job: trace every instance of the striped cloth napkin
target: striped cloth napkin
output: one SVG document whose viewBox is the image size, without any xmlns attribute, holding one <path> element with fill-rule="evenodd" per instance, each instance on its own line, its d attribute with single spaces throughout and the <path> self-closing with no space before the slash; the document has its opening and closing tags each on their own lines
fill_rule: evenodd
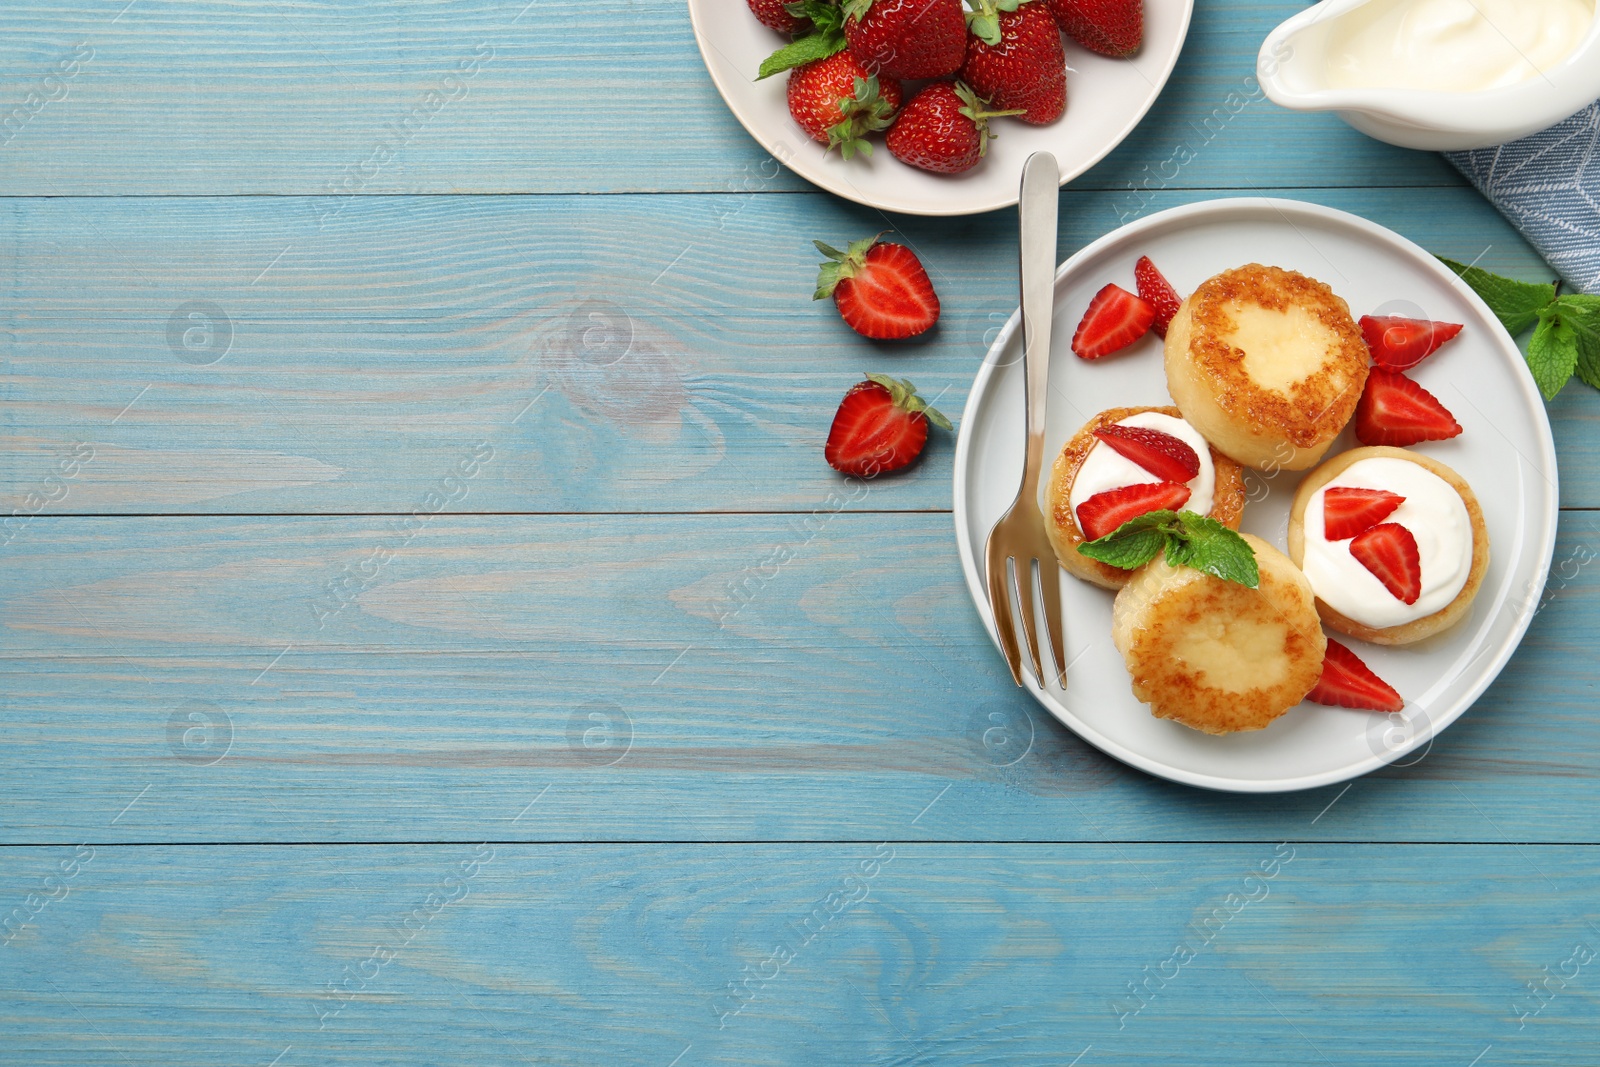
<svg viewBox="0 0 1600 1067">
<path fill-rule="evenodd" d="M 1600 101 L 1561 123 L 1519 141 L 1483 149 L 1444 155 L 1498 208 L 1575 290 L 1600 295 Z"/>
</svg>

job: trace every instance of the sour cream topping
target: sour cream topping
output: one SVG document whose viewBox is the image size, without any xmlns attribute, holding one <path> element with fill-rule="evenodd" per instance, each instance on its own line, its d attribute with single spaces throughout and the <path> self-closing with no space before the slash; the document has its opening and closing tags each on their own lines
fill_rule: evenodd
<svg viewBox="0 0 1600 1067">
<path fill-rule="evenodd" d="M 1100 493 L 1130 485 L 1162 482 L 1161 478 L 1117 452 L 1103 441 L 1097 441 L 1080 466 L 1069 495 L 1069 505 L 1075 517 L 1082 502 Z M 1183 419 L 1152 411 L 1139 413 L 1119 420 L 1118 425 L 1158 430 L 1185 442 L 1194 449 L 1200 460 L 1200 470 L 1195 478 L 1186 483 L 1191 490 L 1191 497 L 1184 507 L 1201 515 L 1208 515 L 1213 505 L 1215 482 L 1215 471 L 1208 444 L 1198 431 Z"/>
<path fill-rule="evenodd" d="M 1466 585 L 1473 562 L 1473 527 L 1463 500 L 1449 483 L 1419 464 L 1389 456 L 1358 460 L 1310 497 L 1304 513 L 1304 553 L 1302 570 L 1318 597 L 1345 617 L 1375 629 L 1406 624 L 1433 614 L 1450 604 Z M 1386 490 L 1405 497 L 1405 502 L 1383 521 L 1407 527 L 1417 542 L 1421 567 L 1421 594 L 1412 606 L 1401 602 L 1350 551 L 1351 539 L 1330 542 L 1325 538 L 1324 493 L 1333 486 Z"/>
<path fill-rule="evenodd" d="M 1326 58 L 1328 83 L 1342 88 L 1385 88 L 1448 92 L 1471 92 L 1518 84 L 1541 76 L 1567 58 L 1583 39 L 1595 17 L 1595 0 L 1370 0 L 1338 20 L 1329 31 Z"/>
</svg>

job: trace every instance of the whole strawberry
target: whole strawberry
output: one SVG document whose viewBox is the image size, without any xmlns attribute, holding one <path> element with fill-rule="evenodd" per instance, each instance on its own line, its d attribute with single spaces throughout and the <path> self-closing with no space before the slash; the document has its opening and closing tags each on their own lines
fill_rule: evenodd
<svg viewBox="0 0 1600 1067">
<path fill-rule="evenodd" d="M 955 73 L 961 65 L 967 44 L 966 24 L 961 0 L 844 0 L 844 33 L 850 53 L 871 72 L 902 79 L 943 77 Z"/>
<path fill-rule="evenodd" d="M 1105 55 L 1118 58 L 1130 55 L 1140 47 L 1143 34 L 1143 19 L 1142 0 L 1047 0 L 1051 11 L 1063 32 L 1087 49 Z"/>
<path fill-rule="evenodd" d="M 1059 118 L 1066 106 L 1066 66 L 1059 28 L 1044 0 L 976 0 L 974 9 L 967 15 L 971 34 L 960 76 L 976 93 L 989 99 L 997 109 L 1021 109 L 1021 121 L 1033 124 L 1047 124 Z"/>
<path fill-rule="evenodd" d="M 846 160 L 858 150 L 870 155 L 873 147 L 865 140 L 866 135 L 888 127 L 903 99 L 898 81 L 871 76 L 846 50 L 795 68 L 790 73 L 787 91 L 788 104 L 791 114 L 809 137 L 832 148 L 837 146 Z"/>
<path fill-rule="evenodd" d="M 953 174 L 971 169 L 985 153 L 989 138 L 988 119 L 1018 111 L 988 111 L 988 102 L 980 98 L 964 83 L 937 82 L 926 87 L 905 105 L 886 136 L 886 142 L 892 154 L 904 163 L 937 173 Z"/>
<path fill-rule="evenodd" d="M 879 241 L 876 236 L 851 243 L 844 253 L 820 241 L 813 243 L 828 259 L 821 264 L 814 299 L 832 297 L 844 321 L 861 335 L 878 340 L 900 339 L 925 332 L 937 322 L 941 307 L 928 275 L 914 252 L 903 245 Z"/>
<path fill-rule="evenodd" d="M 946 430 L 953 429 L 948 419 L 918 396 L 913 383 L 880 374 L 867 374 L 867 380 L 857 384 L 844 396 L 834 418 L 825 447 L 826 462 L 843 473 L 867 479 L 907 467 L 921 452 L 926 442 L 929 421 Z"/>
<path fill-rule="evenodd" d="M 770 28 L 782 33 L 794 34 L 800 32 L 807 24 L 807 20 L 794 14 L 790 9 L 789 0 L 747 0 L 749 8 L 759 21 Z"/>
</svg>

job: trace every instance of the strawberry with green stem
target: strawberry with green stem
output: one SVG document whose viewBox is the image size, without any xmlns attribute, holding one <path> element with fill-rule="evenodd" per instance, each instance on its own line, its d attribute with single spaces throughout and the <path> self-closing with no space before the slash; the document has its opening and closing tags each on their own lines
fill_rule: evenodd
<svg viewBox="0 0 1600 1067">
<path fill-rule="evenodd" d="M 988 128 L 989 119 L 1006 115 L 1021 114 L 1020 110 L 990 110 L 989 101 L 980 98 L 965 82 L 935 82 L 926 87 L 908 102 L 888 131 L 886 142 L 891 153 L 903 162 L 936 173 L 953 174 L 973 168 L 985 154 L 987 141 L 993 137 Z"/>
<path fill-rule="evenodd" d="M 881 234 L 851 243 L 844 253 L 820 241 L 813 242 L 827 258 L 820 266 L 814 300 L 831 297 L 845 322 L 864 337 L 880 340 L 902 339 L 924 333 L 937 322 L 941 306 L 928 276 L 918 257 L 907 246 L 879 240 Z"/>
<path fill-rule="evenodd" d="M 850 52 L 868 69 L 885 76 L 907 79 L 942 78 L 959 70 L 967 48 L 966 24 L 961 0 L 843 0 L 843 30 Z"/>
<path fill-rule="evenodd" d="M 847 52 L 842 51 L 826 58 L 802 65 L 790 73 L 787 91 L 788 105 L 792 116 L 809 137 L 832 148 L 837 147 L 847 161 L 858 151 L 871 155 L 872 147 L 866 135 L 889 128 L 902 99 L 899 83 L 870 74 Z"/>
<path fill-rule="evenodd" d="M 902 469 L 918 458 L 926 443 L 929 423 L 949 431 L 953 427 L 947 418 L 918 395 L 912 382 L 872 372 L 846 393 L 836 413 L 824 448 L 827 462 L 842 473 L 867 479 Z"/>
<path fill-rule="evenodd" d="M 1066 106 L 1066 67 L 1059 29 L 1044 0 L 976 0 L 967 17 L 970 34 L 965 61 L 960 72 L 961 79 L 1000 109 L 1021 109 L 1020 120 L 1032 124 L 1047 124 L 1060 117 Z"/>
<path fill-rule="evenodd" d="M 780 33 L 797 34 L 806 28 L 809 20 L 800 10 L 803 5 L 781 0 L 747 0 L 750 10 L 761 23 Z"/>
</svg>

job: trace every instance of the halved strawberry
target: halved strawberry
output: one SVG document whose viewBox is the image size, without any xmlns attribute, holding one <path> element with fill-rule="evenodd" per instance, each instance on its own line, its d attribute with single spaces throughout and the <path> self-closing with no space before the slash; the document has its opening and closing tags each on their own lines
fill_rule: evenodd
<svg viewBox="0 0 1600 1067">
<path fill-rule="evenodd" d="M 1336 541 L 1352 538 L 1383 521 L 1405 501 L 1404 497 L 1388 491 L 1343 486 L 1327 488 L 1323 495 L 1325 540 Z"/>
<path fill-rule="evenodd" d="M 1187 482 L 1198 476 L 1200 469 L 1200 457 L 1190 445 L 1177 437 L 1155 429 L 1112 424 L 1095 430 L 1094 436 L 1147 471 L 1169 482 Z"/>
<path fill-rule="evenodd" d="M 1074 335 L 1071 346 L 1074 353 L 1086 360 L 1093 360 L 1123 349 L 1146 334 L 1155 318 L 1155 312 L 1151 304 L 1114 284 L 1108 284 L 1097 293 L 1090 303 Z"/>
<path fill-rule="evenodd" d="M 1182 302 L 1177 293 L 1148 256 L 1142 256 L 1137 262 L 1135 268 L 1136 287 L 1139 297 L 1151 305 L 1156 313 L 1151 327 L 1158 336 L 1165 338 L 1169 324 Z"/>
<path fill-rule="evenodd" d="M 1427 390 L 1401 373 L 1374 366 L 1370 370 L 1363 394 L 1358 403 L 1354 418 L 1355 436 L 1364 445 L 1408 446 L 1423 441 L 1449 439 L 1462 433 L 1462 429 L 1448 410 Z"/>
<path fill-rule="evenodd" d="M 1377 577 L 1391 594 L 1407 605 L 1414 604 L 1420 596 L 1422 579 L 1418 544 L 1410 530 L 1398 523 L 1381 523 L 1356 536 L 1350 543 L 1350 552 L 1363 566 Z"/>
<path fill-rule="evenodd" d="M 1404 371 L 1413 367 L 1461 332 L 1463 325 L 1393 316 L 1364 316 L 1359 320 L 1363 336 L 1374 360 L 1378 365 L 1393 371 Z"/>
<path fill-rule="evenodd" d="M 1405 704 L 1404 699 L 1375 673 L 1353 652 L 1343 645 L 1330 639 L 1328 643 L 1321 678 L 1305 699 L 1319 704 L 1385 712 L 1400 712 Z"/>
<path fill-rule="evenodd" d="M 914 252 L 902 245 L 879 241 L 876 236 L 851 243 L 844 253 L 819 241 L 814 244 L 829 259 L 821 264 L 814 299 L 823 299 L 831 295 L 844 321 L 863 336 L 875 339 L 900 339 L 925 332 L 937 322 L 941 306 L 928 275 Z"/>
<path fill-rule="evenodd" d="M 1165 509 L 1176 510 L 1189 500 L 1191 493 L 1186 485 L 1170 482 L 1138 483 L 1095 494 L 1078 506 L 1076 518 L 1084 539 L 1092 541 L 1113 532 L 1126 522 L 1148 512 Z"/>
<path fill-rule="evenodd" d="M 911 382 L 879 374 L 867 374 L 867 380 L 856 384 L 845 395 L 835 415 L 825 447 L 825 457 L 828 463 L 842 473 L 867 478 L 901 469 L 909 464 L 921 453 L 926 441 L 929 421 L 946 430 L 953 428 L 947 418 L 920 398 Z"/>
</svg>

